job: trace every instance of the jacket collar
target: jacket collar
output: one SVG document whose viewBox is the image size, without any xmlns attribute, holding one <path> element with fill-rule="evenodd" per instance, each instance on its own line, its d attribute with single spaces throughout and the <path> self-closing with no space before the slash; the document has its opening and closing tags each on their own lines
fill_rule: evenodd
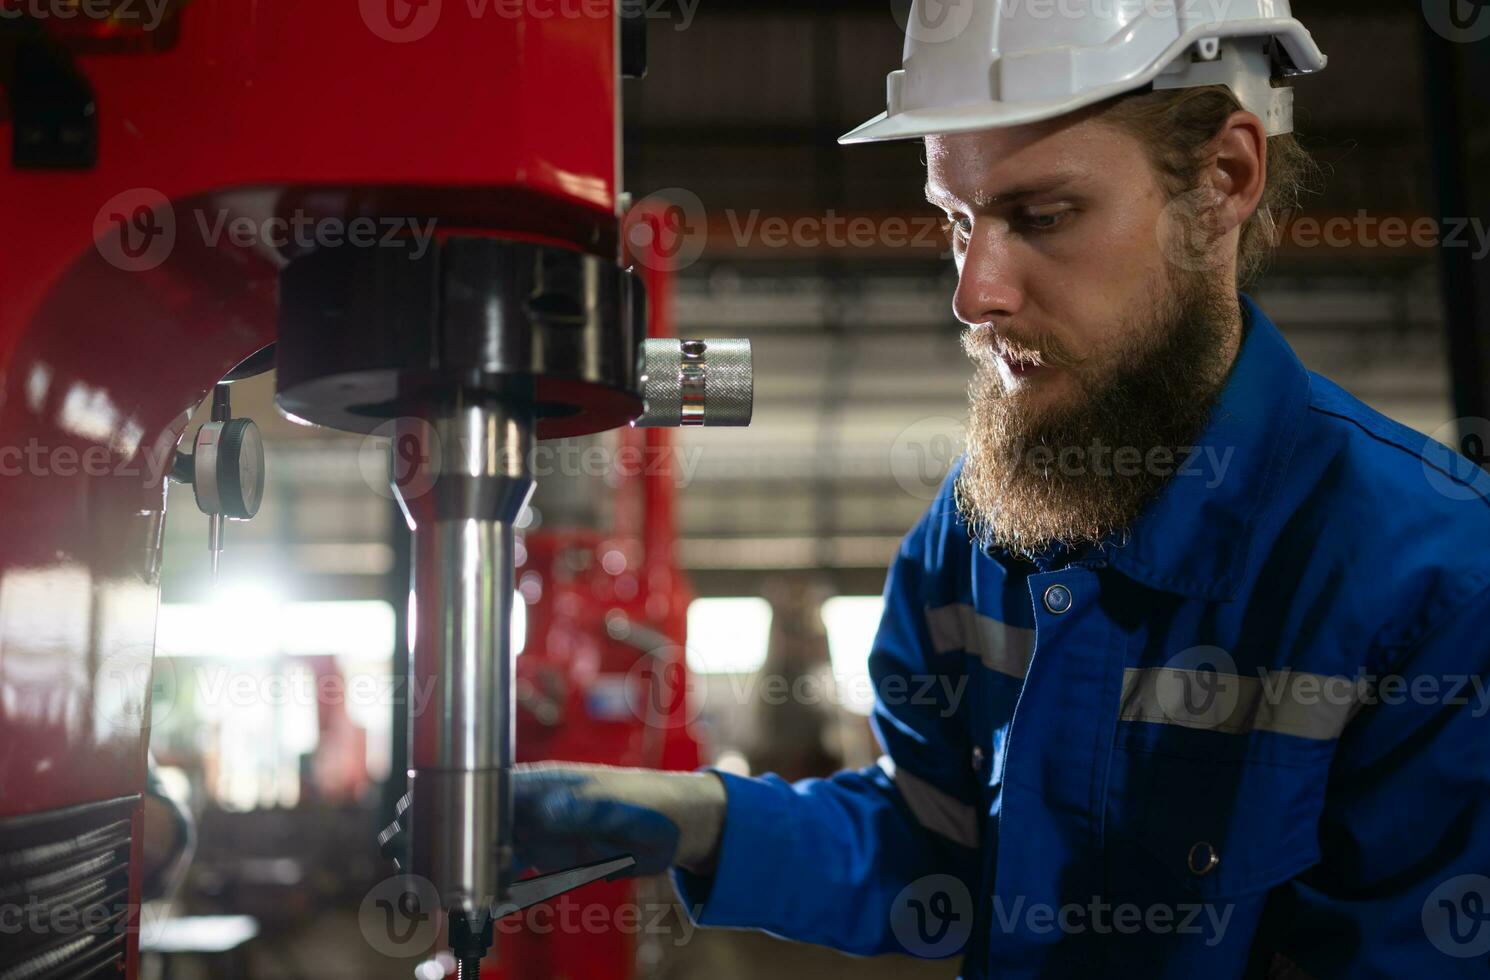
<svg viewBox="0 0 1490 980">
<path fill-rule="evenodd" d="M 1243 337 L 1238 356 L 1212 411 L 1210 420 L 1186 459 L 1176 453 L 1176 472 L 1140 515 L 1126 541 L 1109 541 L 1095 549 L 1109 566 L 1136 581 L 1159 590 L 1207 600 L 1226 600 L 1236 594 L 1246 572 L 1248 550 L 1258 519 L 1274 501 L 1298 439 L 1309 393 L 1309 375 L 1275 326 L 1248 296 L 1238 293 L 1243 319 Z M 1038 556 L 1035 564 L 1046 568 L 1051 556 Z M 1002 549 L 991 549 L 990 555 L 1009 557 Z"/>
</svg>

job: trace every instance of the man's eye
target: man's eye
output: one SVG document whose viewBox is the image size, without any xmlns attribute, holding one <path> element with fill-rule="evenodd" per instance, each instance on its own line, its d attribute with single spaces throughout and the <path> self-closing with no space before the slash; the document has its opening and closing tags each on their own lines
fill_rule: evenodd
<svg viewBox="0 0 1490 980">
<path fill-rule="evenodd" d="M 1026 213 L 1020 217 L 1020 224 L 1027 229 L 1038 232 L 1050 231 L 1059 226 L 1069 216 L 1069 211 L 1038 213 Z"/>
<path fill-rule="evenodd" d="M 959 236 L 964 238 L 971 233 L 971 222 L 967 217 L 949 215 L 942 219 L 942 231 L 948 238 L 953 237 L 954 233 Z"/>
</svg>

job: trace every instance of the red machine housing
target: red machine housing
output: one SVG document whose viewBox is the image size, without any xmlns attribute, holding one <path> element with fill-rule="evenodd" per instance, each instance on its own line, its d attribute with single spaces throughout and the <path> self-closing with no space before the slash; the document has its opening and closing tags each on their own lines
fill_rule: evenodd
<svg viewBox="0 0 1490 980">
<path fill-rule="evenodd" d="M 12 110 L 0 123 L 0 147 L 18 147 L 18 111 L 53 92 L 16 66 L 36 56 L 92 92 L 96 159 L 87 167 L 21 169 L 11 157 L 0 190 L 0 427 L 0 509 L 8 523 L 0 548 L 0 838 L 99 831 L 89 821 L 127 822 L 106 852 L 113 875 L 128 875 L 128 922 L 138 916 L 141 814 L 166 477 L 191 411 L 234 366 L 275 340 L 276 274 L 296 246 L 218 233 L 238 222 L 263 231 L 271 220 L 346 221 L 357 217 L 434 219 L 440 231 L 520 237 L 614 257 L 617 249 L 619 22 L 611 2 L 583 5 L 598 16 L 538 17 L 510 5 L 394 0 L 324 3 L 212 0 L 168 4 L 166 20 L 150 29 L 128 21 L 122 0 L 107 21 L 6 19 L 0 39 L 0 80 Z M 112 958 L 108 975 L 136 973 L 136 931 L 129 928 L 119 946 L 77 954 Z"/>
</svg>

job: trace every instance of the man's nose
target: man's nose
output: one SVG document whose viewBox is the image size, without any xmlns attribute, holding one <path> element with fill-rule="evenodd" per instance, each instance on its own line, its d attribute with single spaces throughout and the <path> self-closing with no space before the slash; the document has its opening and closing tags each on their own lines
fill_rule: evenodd
<svg viewBox="0 0 1490 980">
<path fill-rule="evenodd" d="M 1015 261 L 1007 245 L 988 232 L 981 234 L 975 229 L 964 254 L 959 273 L 958 285 L 953 298 L 954 314 L 965 324 L 974 325 L 1017 316 L 1023 301 L 1023 292 L 1019 285 Z"/>
</svg>

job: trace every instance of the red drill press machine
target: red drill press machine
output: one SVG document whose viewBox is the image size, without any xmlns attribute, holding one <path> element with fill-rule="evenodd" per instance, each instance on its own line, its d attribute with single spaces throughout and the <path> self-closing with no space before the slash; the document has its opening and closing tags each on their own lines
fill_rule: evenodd
<svg viewBox="0 0 1490 980">
<path fill-rule="evenodd" d="M 0 564 L 0 900 L 40 909 L 101 909 L 104 926 L 75 931 L 25 930 L 0 934 L 0 977 L 134 976 L 141 806 L 166 478 L 188 479 L 215 520 L 250 517 L 263 486 L 253 427 L 233 418 L 225 383 L 277 366 L 280 408 L 303 421 L 359 432 L 393 432 L 416 448 L 420 464 L 396 485 L 414 536 L 416 619 L 411 681 L 437 693 L 410 726 L 412 871 L 434 882 L 464 974 L 487 949 L 492 915 L 616 869 L 610 866 L 519 885 L 511 881 L 506 773 L 514 755 L 510 636 L 515 518 L 533 488 L 527 458 L 534 440 L 636 425 L 747 424 L 750 412 L 749 348 L 744 342 L 644 340 L 641 289 L 621 260 L 619 79 L 634 71 L 641 21 L 600 0 L 571 17 L 509 5 L 410 0 L 310 3 L 176 0 L 0 1 L 0 78 L 7 104 L 0 140 L 11 156 L 0 190 L 0 282 L 0 511 L 6 522 Z M 214 426 L 194 435 L 190 465 L 177 450 L 194 406 L 216 389 Z"/>
</svg>

